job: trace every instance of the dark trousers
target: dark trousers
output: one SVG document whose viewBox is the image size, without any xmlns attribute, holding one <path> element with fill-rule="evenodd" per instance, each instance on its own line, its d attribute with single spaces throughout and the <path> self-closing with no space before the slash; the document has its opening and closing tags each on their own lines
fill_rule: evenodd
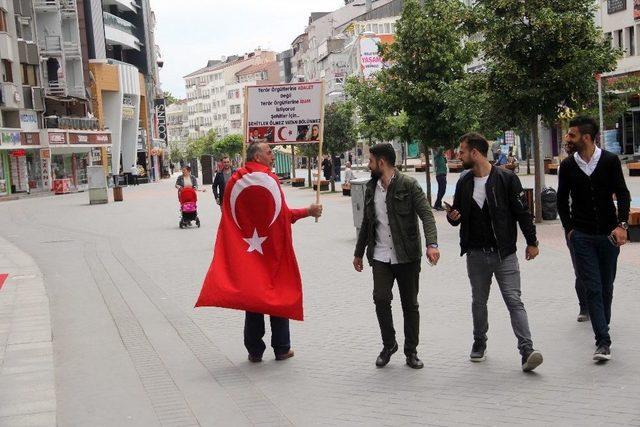
<svg viewBox="0 0 640 427">
<path fill-rule="evenodd" d="M 588 311 L 586 296 L 586 289 L 582 281 L 578 276 L 576 265 L 575 253 L 574 251 L 573 244 L 568 238 L 566 239 L 574 271 L 575 279 L 575 289 L 577 296 L 581 313 Z"/>
<path fill-rule="evenodd" d="M 410 263 L 396 264 L 385 263 L 374 260 L 372 264 L 374 284 L 373 297 L 384 346 L 389 349 L 396 344 L 396 334 L 393 323 L 391 304 L 393 297 L 392 289 L 394 281 L 397 281 L 402 306 L 404 321 L 404 333 L 405 337 L 404 350 L 405 355 L 416 354 L 419 341 L 419 327 L 420 323 L 419 306 L 417 299 L 419 288 L 420 261 Z"/>
<path fill-rule="evenodd" d="M 584 285 L 586 290 L 586 299 L 593 330 L 595 335 L 596 345 L 611 345 L 611 339 L 609 333 L 609 325 L 611 318 L 611 310 L 613 294 L 613 289 L 617 268 L 617 258 L 621 249 L 610 242 L 607 235 L 590 235 L 575 230 L 571 237 L 574 248 L 578 277 Z"/>
<path fill-rule="evenodd" d="M 259 313 L 246 312 L 245 318 L 244 335 L 244 343 L 249 353 L 253 356 L 261 357 L 266 348 L 263 338 L 265 334 L 265 324 L 264 315 Z M 272 332 L 271 345 L 276 355 L 286 354 L 290 349 L 290 342 L 289 319 L 272 316 L 270 316 L 271 332 Z"/>
<path fill-rule="evenodd" d="M 437 198 L 434 204 L 434 208 L 441 208 L 442 206 L 442 199 L 444 196 L 446 192 L 447 180 L 447 176 L 443 174 L 444 175 L 436 175 L 436 179 L 438 184 L 438 187 Z"/>
</svg>

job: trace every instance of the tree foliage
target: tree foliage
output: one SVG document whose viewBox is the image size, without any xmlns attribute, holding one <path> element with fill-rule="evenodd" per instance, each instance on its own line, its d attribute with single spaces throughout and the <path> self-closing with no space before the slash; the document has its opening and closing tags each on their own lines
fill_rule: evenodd
<svg viewBox="0 0 640 427">
<path fill-rule="evenodd" d="M 387 126 L 387 117 L 393 112 L 393 108 L 389 94 L 380 87 L 379 82 L 375 79 L 365 80 L 361 78 L 353 77 L 349 77 L 346 82 L 345 87 L 345 91 L 348 96 L 354 103 L 357 120 L 356 129 L 359 135 L 363 138 L 371 142 L 384 140 Z"/>
<path fill-rule="evenodd" d="M 170 142 L 169 144 L 170 160 L 173 163 L 177 163 L 181 161 L 181 160 L 185 160 L 185 151 L 181 145 L 179 143 L 175 142 Z"/>
<path fill-rule="evenodd" d="M 330 104 L 325 107 L 323 151 L 334 155 L 338 155 L 354 147 L 357 141 L 357 134 L 354 119 L 354 110 L 352 102 L 338 102 Z"/>
<path fill-rule="evenodd" d="M 177 102 L 179 100 L 174 96 L 172 95 L 170 91 L 164 91 L 163 94 L 163 96 L 165 100 L 165 105 L 168 106 Z"/>
</svg>

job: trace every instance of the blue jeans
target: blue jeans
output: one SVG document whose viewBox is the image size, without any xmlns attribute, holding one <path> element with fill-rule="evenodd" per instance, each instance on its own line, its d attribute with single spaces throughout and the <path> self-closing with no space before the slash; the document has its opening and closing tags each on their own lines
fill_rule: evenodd
<svg viewBox="0 0 640 427">
<path fill-rule="evenodd" d="M 567 244 L 569 250 L 573 268 L 575 277 L 575 289 L 579 303 L 580 313 L 587 312 L 588 310 L 587 302 L 586 297 L 586 290 L 584 285 L 581 280 L 578 276 L 576 264 L 575 254 L 572 241 L 567 238 L 566 240 Z"/>
<path fill-rule="evenodd" d="M 609 325 L 611 318 L 611 309 L 613 294 L 613 287 L 616 275 L 618 256 L 620 252 L 620 248 L 612 244 L 606 235 L 591 235 L 574 230 L 570 240 L 573 245 L 576 263 L 576 272 L 579 278 L 585 286 L 587 303 L 597 346 L 604 345 L 611 345 L 611 339 L 609 333 Z"/>
<path fill-rule="evenodd" d="M 438 184 L 438 187 L 437 198 L 433 206 L 435 208 L 441 208 L 442 206 L 442 200 L 446 192 L 447 180 L 447 175 L 445 174 L 443 175 L 436 175 L 436 179 Z"/>
<path fill-rule="evenodd" d="M 263 338 L 265 334 L 265 322 L 264 315 L 259 313 L 246 312 L 245 318 L 244 337 L 244 344 L 250 355 L 261 358 L 266 348 Z M 271 330 L 272 334 L 271 345 L 276 356 L 286 354 L 290 349 L 290 340 L 289 319 L 272 316 L 270 316 Z"/>
</svg>

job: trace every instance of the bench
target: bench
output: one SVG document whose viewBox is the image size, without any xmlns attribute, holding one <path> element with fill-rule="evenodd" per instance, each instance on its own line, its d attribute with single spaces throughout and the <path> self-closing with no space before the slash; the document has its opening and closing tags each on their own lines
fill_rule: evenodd
<svg viewBox="0 0 640 427">
<path fill-rule="evenodd" d="M 305 183 L 305 179 L 303 178 L 293 178 L 292 177 L 291 182 L 292 187 L 304 187 Z"/>
<path fill-rule="evenodd" d="M 558 173 L 559 164 L 555 163 L 551 163 L 547 165 L 548 171 L 547 173 L 551 175 L 557 175 Z"/>
<path fill-rule="evenodd" d="M 427 167 L 423 164 L 419 165 L 415 165 L 415 172 L 425 172 L 426 168 Z"/>
<path fill-rule="evenodd" d="M 321 180 L 320 183 L 320 191 L 328 191 L 329 189 L 329 181 L 325 180 Z M 314 190 L 317 190 L 318 186 L 318 181 L 315 181 L 313 186 Z"/>
<path fill-rule="evenodd" d="M 461 173 L 464 169 L 461 161 L 449 161 L 448 164 L 449 173 Z"/>
<path fill-rule="evenodd" d="M 629 223 L 628 237 L 630 242 L 640 242 L 640 208 L 631 208 L 630 210 L 629 219 L 628 223 Z"/>
<path fill-rule="evenodd" d="M 631 162 L 633 163 L 628 163 L 627 165 L 629 169 L 629 175 L 632 176 L 640 176 L 640 162 Z"/>
</svg>

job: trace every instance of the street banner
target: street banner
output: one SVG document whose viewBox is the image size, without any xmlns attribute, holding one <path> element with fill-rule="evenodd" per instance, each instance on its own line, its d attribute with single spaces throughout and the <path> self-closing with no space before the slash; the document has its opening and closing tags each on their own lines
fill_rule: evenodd
<svg viewBox="0 0 640 427">
<path fill-rule="evenodd" d="M 254 162 L 247 162 L 245 166 L 236 171 L 227 185 L 222 203 L 223 211 L 215 243 L 214 256 L 195 307 L 213 306 L 266 314 L 303 321 L 302 282 L 292 242 L 291 224 L 306 215 L 306 209 L 288 209 L 278 178 L 267 166 Z"/>
<path fill-rule="evenodd" d="M 379 45 L 384 44 L 392 44 L 394 41 L 394 36 L 385 34 L 386 35 L 362 36 L 359 41 L 360 57 L 360 65 L 361 71 L 365 79 L 370 79 L 374 77 L 376 73 L 383 69 L 388 67 L 388 65 L 383 59 L 379 52 Z"/>
<path fill-rule="evenodd" d="M 310 82 L 293 84 L 252 86 L 246 87 L 245 113 L 245 143 L 264 142 L 271 144 L 285 144 L 318 143 L 322 136 L 322 118 L 324 93 L 322 82 Z"/>
</svg>

